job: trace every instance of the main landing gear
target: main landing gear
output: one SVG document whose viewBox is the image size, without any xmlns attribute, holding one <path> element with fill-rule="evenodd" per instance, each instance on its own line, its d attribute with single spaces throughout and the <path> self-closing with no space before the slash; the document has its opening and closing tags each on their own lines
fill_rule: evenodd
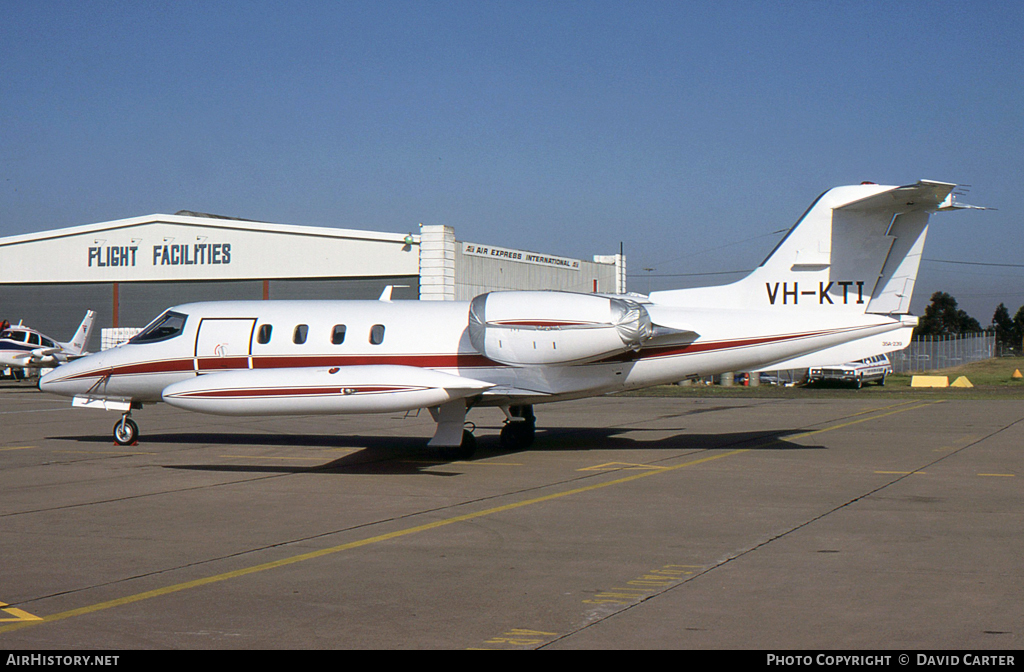
<svg viewBox="0 0 1024 672">
<path fill-rule="evenodd" d="M 430 408 L 431 415 L 438 424 L 436 432 L 428 445 L 435 448 L 441 448 L 446 459 L 467 459 L 472 456 L 476 448 L 476 440 L 471 430 L 466 429 L 466 415 L 467 406 L 463 399 L 458 399 L 438 407 Z M 536 418 L 531 404 L 518 406 L 502 407 L 506 420 L 499 437 L 502 450 L 509 451 L 526 449 L 533 443 L 535 436 Z"/>
<path fill-rule="evenodd" d="M 522 406 L 513 406 L 501 409 L 506 413 L 506 421 L 500 433 L 500 442 L 502 449 L 511 451 L 528 448 L 534 442 L 535 434 L 536 418 L 534 414 L 532 404 Z"/>
</svg>

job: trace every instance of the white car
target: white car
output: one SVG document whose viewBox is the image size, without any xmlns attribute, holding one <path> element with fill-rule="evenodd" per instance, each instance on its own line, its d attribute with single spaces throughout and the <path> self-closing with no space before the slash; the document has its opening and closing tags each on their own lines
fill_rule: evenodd
<svg viewBox="0 0 1024 672">
<path fill-rule="evenodd" d="M 835 366 L 810 368 L 808 374 L 808 382 L 812 383 L 821 381 L 840 382 L 850 382 L 855 384 L 856 388 L 860 389 L 864 382 L 877 381 L 879 385 L 884 385 L 886 377 L 893 371 L 887 355 L 881 354 L 853 362 Z"/>
</svg>

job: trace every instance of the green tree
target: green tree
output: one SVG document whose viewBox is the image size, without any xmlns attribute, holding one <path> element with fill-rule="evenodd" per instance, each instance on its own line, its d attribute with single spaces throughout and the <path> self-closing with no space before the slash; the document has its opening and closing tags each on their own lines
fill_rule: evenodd
<svg viewBox="0 0 1024 672">
<path fill-rule="evenodd" d="M 1011 336 L 1012 341 L 1011 344 L 1014 349 L 1024 350 L 1024 322 L 1024 306 L 1021 306 L 1018 310 L 1013 319 L 1013 324 L 1014 330 Z"/>
<path fill-rule="evenodd" d="M 1019 349 L 1021 346 L 1021 332 L 1019 327 L 1010 316 L 1009 311 L 1003 303 L 1000 303 L 995 312 L 992 319 L 992 327 L 995 332 L 997 343 L 1004 348 Z M 1018 310 L 1018 315 L 1022 312 Z"/>
<path fill-rule="evenodd" d="M 950 336 L 960 334 L 982 332 L 981 324 L 958 307 L 956 299 L 945 292 L 936 292 L 931 296 L 931 301 L 914 332 L 914 336 Z"/>
</svg>

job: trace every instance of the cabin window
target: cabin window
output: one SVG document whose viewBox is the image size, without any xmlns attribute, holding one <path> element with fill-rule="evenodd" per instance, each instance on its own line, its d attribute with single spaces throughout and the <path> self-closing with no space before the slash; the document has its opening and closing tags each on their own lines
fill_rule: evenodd
<svg viewBox="0 0 1024 672">
<path fill-rule="evenodd" d="M 296 344 L 304 344 L 306 340 L 308 332 L 308 325 L 302 324 L 296 326 L 293 335 L 293 342 Z"/>
<path fill-rule="evenodd" d="M 130 339 L 129 343 L 140 344 L 158 342 L 168 340 L 181 334 L 188 316 L 174 311 L 167 311 L 155 320 L 140 333 Z"/>
<path fill-rule="evenodd" d="M 41 344 L 45 347 L 51 348 L 58 347 L 56 343 L 50 339 L 46 337 L 41 337 Z"/>
<path fill-rule="evenodd" d="M 384 341 L 385 327 L 381 324 L 375 324 L 370 331 L 370 343 L 374 345 L 379 345 Z"/>
<path fill-rule="evenodd" d="M 331 342 L 335 345 L 339 345 L 343 343 L 345 339 L 346 331 L 346 325 L 335 325 L 332 330 Z"/>
<path fill-rule="evenodd" d="M 266 324 L 262 324 L 259 328 L 257 335 L 257 342 L 260 344 L 266 344 L 270 341 L 272 333 L 272 325 Z"/>
<path fill-rule="evenodd" d="M 28 341 L 30 345 L 40 345 L 40 336 L 35 333 L 30 333 Z"/>
</svg>

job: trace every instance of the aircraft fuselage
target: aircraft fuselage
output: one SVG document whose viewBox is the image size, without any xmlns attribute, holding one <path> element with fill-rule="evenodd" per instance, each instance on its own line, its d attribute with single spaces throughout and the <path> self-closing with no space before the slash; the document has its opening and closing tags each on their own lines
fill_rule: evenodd
<svg viewBox="0 0 1024 672">
<path fill-rule="evenodd" d="M 692 341 L 658 343 L 657 336 L 642 349 L 610 353 L 593 361 L 543 366 L 515 366 L 497 362 L 480 353 L 470 341 L 468 330 L 469 303 L 412 301 L 244 301 L 187 304 L 168 311 L 185 317 L 179 334 L 155 342 L 131 343 L 64 365 L 44 382 L 43 389 L 67 395 L 78 394 L 146 403 L 160 401 L 167 386 L 208 374 L 248 370 L 254 386 L 261 385 L 259 373 L 277 370 L 394 366 L 431 370 L 492 384 L 474 400 L 474 405 L 533 404 L 678 381 L 687 377 L 761 368 L 804 352 L 901 328 L 900 322 L 884 316 L 852 314 L 843 325 L 815 326 L 815 319 L 794 314 L 782 321 L 747 310 L 692 309 L 644 304 L 653 321 L 660 326 L 696 332 Z M 560 330 L 556 327 L 526 332 L 541 347 L 557 347 Z"/>
</svg>

